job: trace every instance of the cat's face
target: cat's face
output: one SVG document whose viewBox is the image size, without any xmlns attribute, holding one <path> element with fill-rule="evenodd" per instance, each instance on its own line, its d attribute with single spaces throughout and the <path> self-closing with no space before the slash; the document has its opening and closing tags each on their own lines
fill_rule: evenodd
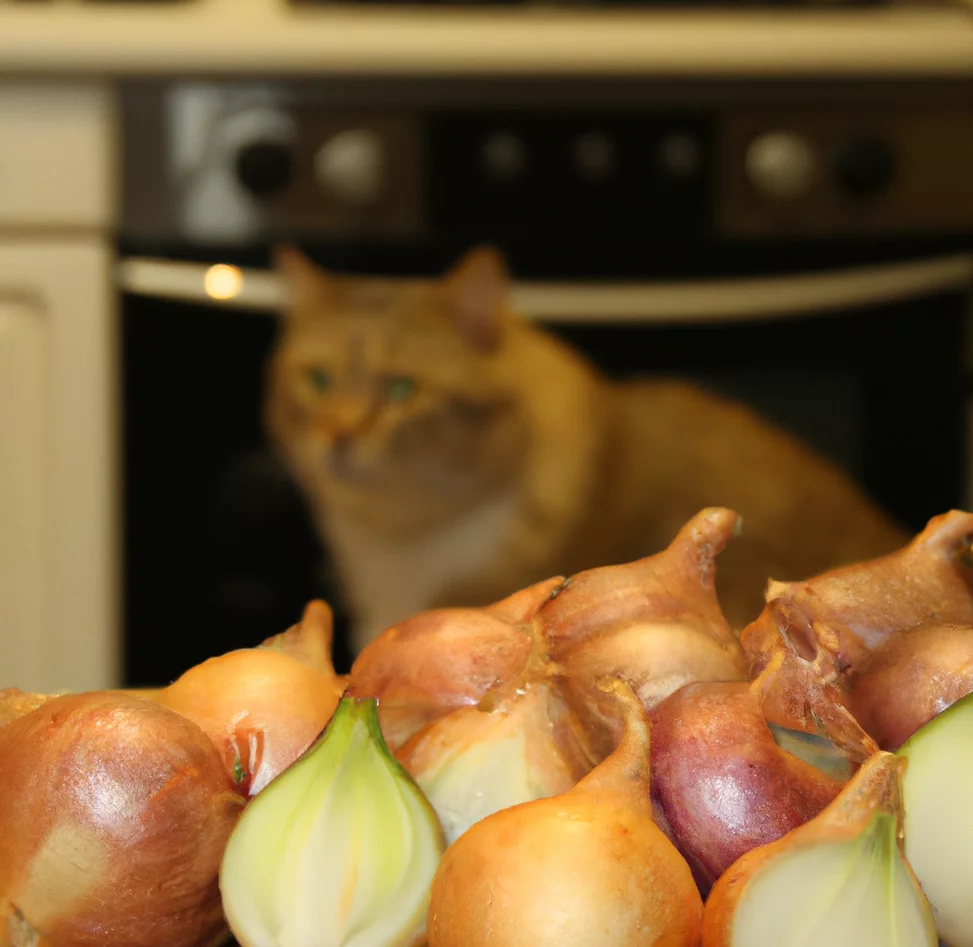
<svg viewBox="0 0 973 947">
<path fill-rule="evenodd" d="M 503 367 L 501 312 L 505 290 L 503 273 L 494 257 L 474 254 L 443 280 L 420 283 L 337 277 L 323 273 L 292 250 L 281 256 L 281 267 L 292 288 L 292 309 L 271 366 L 268 413 L 271 430 L 305 485 L 328 491 L 339 500 L 416 505 L 416 512 L 428 514 L 429 504 L 460 504 L 513 473 L 523 456 L 525 425 Z"/>
</svg>

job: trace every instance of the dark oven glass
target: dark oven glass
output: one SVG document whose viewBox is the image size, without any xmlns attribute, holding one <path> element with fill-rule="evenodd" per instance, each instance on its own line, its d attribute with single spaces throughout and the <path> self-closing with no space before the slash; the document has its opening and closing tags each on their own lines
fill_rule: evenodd
<svg viewBox="0 0 973 947">
<path fill-rule="evenodd" d="M 264 444 L 260 423 L 262 369 L 275 333 L 274 318 L 129 296 L 124 298 L 125 630 L 125 680 L 128 685 L 164 684 L 198 661 L 225 650 L 255 644 L 295 622 L 308 599 L 322 595 L 335 606 L 337 618 L 336 662 L 346 670 L 351 656 L 343 637 L 345 618 L 338 590 L 328 578 L 327 557 L 309 524 L 301 499 Z M 622 325 L 552 326 L 616 377 L 643 371 L 677 373 L 744 400 L 839 461 L 909 528 L 919 530 L 929 517 L 963 502 L 963 345 L 965 296 L 956 293 L 837 315 L 734 324 L 680 326 Z"/>
</svg>

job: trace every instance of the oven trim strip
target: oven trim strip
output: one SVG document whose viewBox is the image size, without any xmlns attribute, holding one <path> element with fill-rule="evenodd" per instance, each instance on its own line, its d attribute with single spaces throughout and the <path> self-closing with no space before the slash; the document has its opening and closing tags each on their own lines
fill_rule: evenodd
<svg viewBox="0 0 973 947">
<path fill-rule="evenodd" d="M 532 320 L 565 323 L 612 322 L 639 323 L 686 323 L 765 320 L 829 314 L 952 291 L 973 290 L 973 254 L 957 254 L 933 258 L 866 267 L 837 269 L 821 273 L 680 282 L 515 282 L 511 299 L 516 310 Z M 121 260 L 116 269 L 117 286 L 125 293 L 246 312 L 279 312 L 286 308 L 286 290 L 277 274 L 265 270 L 230 267 L 230 298 L 219 298 L 207 291 L 208 276 L 211 287 L 213 268 L 209 265 L 140 257 Z"/>
</svg>

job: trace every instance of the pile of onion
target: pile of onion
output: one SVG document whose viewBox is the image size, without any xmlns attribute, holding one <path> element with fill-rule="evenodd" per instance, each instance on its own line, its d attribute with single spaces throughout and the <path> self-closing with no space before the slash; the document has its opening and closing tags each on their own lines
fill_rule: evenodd
<svg viewBox="0 0 973 947">
<path fill-rule="evenodd" d="M 768 605 L 737 641 L 722 615 L 715 591 L 716 560 L 738 525 L 732 510 L 705 509 L 682 529 L 668 549 L 646 559 L 547 581 L 485 609 L 444 610 L 417 615 L 384 633 L 361 654 L 350 675 L 350 694 L 379 698 L 382 727 L 389 744 L 432 802 L 452 846 L 468 848 L 484 826 L 508 812 L 530 811 L 544 799 L 564 799 L 621 740 L 617 715 L 607 714 L 601 688 L 606 678 L 632 687 L 652 723 L 652 805 L 655 822 L 686 860 L 702 895 L 748 853 L 765 849 L 831 811 L 859 770 L 882 750 L 895 749 L 973 687 L 973 573 L 970 563 L 973 515 L 955 512 L 936 518 L 906 547 L 892 555 L 793 583 L 768 582 Z"/>
<path fill-rule="evenodd" d="M 973 947 L 973 815 L 973 514 L 948 512 L 897 553 L 794 582 L 769 581 L 766 607 L 737 639 L 723 617 L 715 590 L 716 563 L 738 525 L 735 512 L 711 507 L 687 522 L 668 548 L 649 558 L 544 581 L 483 609 L 443 609 L 417 615 L 386 631 L 362 652 L 346 682 L 331 666 L 331 614 L 324 602 L 311 602 L 299 624 L 261 645 L 212 658 L 161 690 L 63 696 L 0 691 L 0 838 L 13 857 L 0 859 L 0 947 L 207 946 L 224 936 L 215 876 L 229 838 L 222 883 L 242 942 L 277 947 L 318 939 L 341 947 L 360 935 L 373 947 L 399 947 L 421 937 L 427 899 L 429 947 L 583 944 L 587 947 L 637 947 L 650 944 L 755 947 L 811 942 L 864 947 L 874 941 L 933 947 L 937 932 L 950 947 Z M 308 893 L 325 876 L 334 888 L 312 902 Z M 251 817 L 234 825 L 252 796 Z"/>
<path fill-rule="evenodd" d="M 702 511 L 680 531 L 666 551 L 636 562 L 585 572 L 566 580 L 557 576 L 484 609 L 450 609 L 420 614 L 386 631 L 363 651 L 350 672 L 349 695 L 378 699 L 382 729 L 388 744 L 431 799 L 451 841 L 481 818 L 505 807 L 562 793 L 605 757 L 620 736 L 618 718 L 604 715 L 598 682 L 607 676 L 627 683 L 648 710 L 687 682 L 744 680 L 746 668 L 742 651 L 720 610 L 715 591 L 715 560 L 735 531 L 738 518 L 732 511 L 716 508 Z"/>
<path fill-rule="evenodd" d="M 764 713 L 764 702 L 793 678 L 794 659 L 784 654 L 751 683 L 744 654 L 721 611 L 715 590 L 716 560 L 736 531 L 739 519 L 730 509 L 704 509 L 685 526 L 665 551 L 637 562 L 590 570 L 567 579 L 555 577 L 485 609 L 450 609 L 420 614 L 387 631 L 363 651 L 350 674 L 349 694 L 377 698 L 385 738 L 431 801 L 451 843 L 479 821 L 509 807 L 565 793 L 603 759 L 620 738 L 618 715 L 604 715 L 603 680 L 618 680 L 632 687 L 653 722 L 653 812 L 660 827 L 687 860 L 702 893 L 740 856 L 806 822 L 833 800 L 863 757 L 842 738 L 843 721 L 827 687 L 802 679 L 794 707 L 802 726 L 780 727 Z M 822 717 L 830 721 L 828 732 L 804 735 Z"/>
</svg>

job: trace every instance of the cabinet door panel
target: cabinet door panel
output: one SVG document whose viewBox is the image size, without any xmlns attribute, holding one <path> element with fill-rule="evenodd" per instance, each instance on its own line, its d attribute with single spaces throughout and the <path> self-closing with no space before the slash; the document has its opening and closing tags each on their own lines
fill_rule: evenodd
<svg viewBox="0 0 973 947">
<path fill-rule="evenodd" d="M 101 237 L 80 237 L 68 240 L 0 241 L 0 685 L 47 692 L 99 689 L 119 684 L 117 520 L 114 295 L 111 283 L 112 249 Z"/>
<path fill-rule="evenodd" d="M 52 505 L 50 474 L 49 438 L 52 420 L 47 396 L 50 370 L 48 329 L 41 305 L 32 302 L 0 299 L 0 683 L 9 682 L 28 690 L 43 690 L 50 682 L 44 668 L 44 643 L 48 617 L 46 593 L 50 571 L 48 540 L 48 514 Z"/>
</svg>

